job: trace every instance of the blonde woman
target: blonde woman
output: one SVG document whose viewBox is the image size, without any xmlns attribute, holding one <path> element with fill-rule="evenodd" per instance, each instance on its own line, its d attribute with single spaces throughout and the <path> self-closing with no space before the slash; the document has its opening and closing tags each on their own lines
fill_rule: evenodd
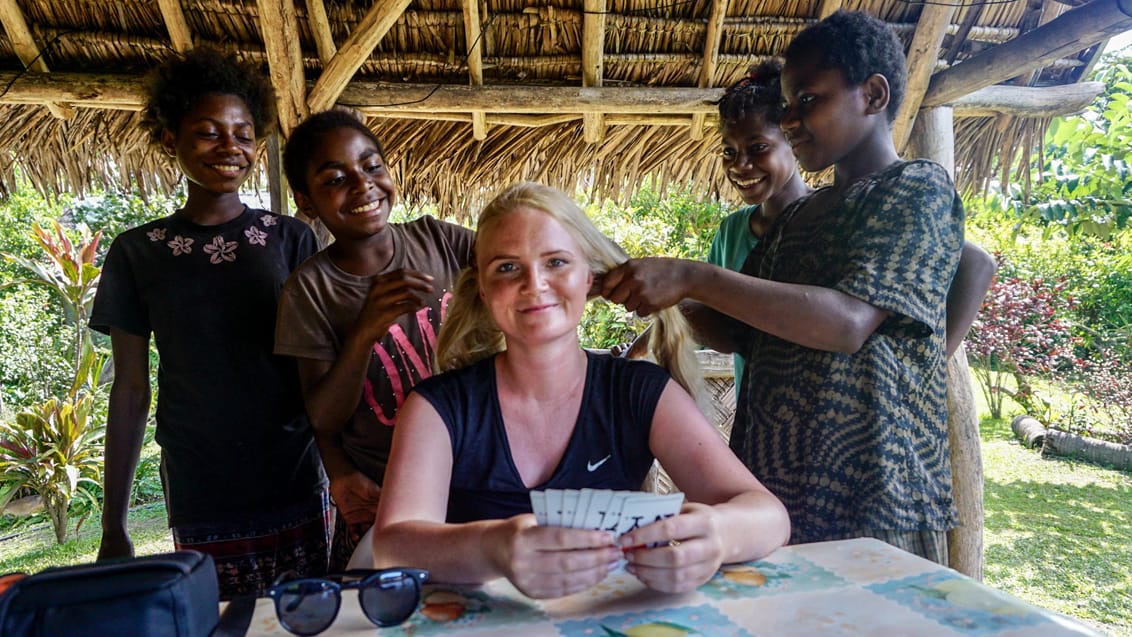
<svg viewBox="0 0 1132 637">
<path fill-rule="evenodd" d="M 679 345 L 686 326 L 675 310 L 662 318 L 655 332 L 655 356 L 672 368 L 585 352 L 578 344 L 577 327 L 595 277 L 625 259 L 625 255 L 596 229 L 569 196 L 546 186 L 523 182 L 503 192 L 485 208 L 479 219 L 474 265 L 462 274 L 437 350 L 443 373 L 416 386 L 400 412 L 376 522 L 373 544 L 377 566 L 407 564 L 428 569 L 435 581 L 472 584 L 503 576 L 529 597 L 550 598 L 578 592 L 600 582 L 624 554 L 628 570 L 649 587 L 664 591 L 688 591 L 709 580 L 722 563 L 760 558 L 785 543 L 790 524 L 782 504 L 743 467 L 699 411 L 692 396 L 672 378 L 691 378 Z M 687 496 L 681 514 L 614 538 L 609 532 L 538 526 L 530 508 L 529 491 L 550 488 L 636 489 L 656 457 Z"/>
</svg>

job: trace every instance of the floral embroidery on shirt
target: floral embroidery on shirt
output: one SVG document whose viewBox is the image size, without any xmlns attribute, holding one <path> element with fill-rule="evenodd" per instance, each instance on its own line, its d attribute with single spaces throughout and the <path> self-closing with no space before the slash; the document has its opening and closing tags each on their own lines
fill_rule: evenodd
<svg viewBox="0 0 1132 637">
<path fill-rule="evenodd" d="M 266 239 L 268 235 L 264 232 L 253 226 L 249 226 L 244 233 L 247 238 L 249 243 L 253 245 L 257 245 L 266 246 Z"/>
<path fill-rule="evenodd" d="M 223 261 L 234 262 L 236 258 L 235 252 L 238 245 L 237 241 L 225 241 L 223 237 L 218 235 L 213 238 L 212 242 L 204 247 L 203 250 L 210 255 L 210 262 L 217 265 Z"/>
<path fill-rule="evenodd" d="M 269 227 L 274 225 L 278 222 L 275 217 L 271 215 L 266 214 L 261 216 L 261 221 L 265 227 Z"/>
<path fill-rule="evenodd" d="M 174 256 L 179 256 L 183 254 L 188 254 L 192 252 L 192 245 L 195 239 L 187 238 L 178 235 L 166 244 L 172 249 Z M 165 234 L 163 230 L 161 234 Z"/>
<path fill-rule="evenodd" d="M 152 243 L 153 242 L 164 240 L 166 235 L 166 228 L 155 228 L 146 234 Z"/>
</svg>

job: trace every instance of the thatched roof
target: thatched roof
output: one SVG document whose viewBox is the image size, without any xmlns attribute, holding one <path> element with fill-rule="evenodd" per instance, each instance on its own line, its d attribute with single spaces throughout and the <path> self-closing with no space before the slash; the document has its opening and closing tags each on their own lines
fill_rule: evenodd
<svg viewBox="0 0 1132 637">
<path fill-rule="evenodd" d="M 571 189 L 577 184 L 599 196 L 624 196 L 647 174 L 669 182 L 692 182 L 705 193 L 728 195 L 716 157 L 714 107 L 708 102 L 741 76 L 752 62 L 779 54 L 797 31 L 843 5 L 841 0 L 95 0 L 0 0 L 0 122 L 0 195 L 11 186 L 16 166 L 40 188 L 81 191 L 98 182 L 148 191 L 168 188 L 174 175 L 165 158 L 150 150 L 139 127 L 140 75 L 171 52 L 206 43 L 262 63 L 273 74 L 285 131 L 306 113 L 339 102 L 360 108 L 383 140 L 407 200 L 437 202 L 445 213 L 471 210 L 489 192 L 517 179 L 536 179 Z M 906 140 L 919 106 L 955 103 L 958 178 L 969 185 L 986 177 L 993 158 L 1012 155 L 1052 114 L 1080 109 L 1099 88 L 1078 85 L 1106 38 L 1132 28 L 1126 0 L 1095 0 L 1076 9 L 1053 0 L 947 4 L 879 0 L 844 3 L 844 8 L 865 10 L 890 22 L 909 49 L 909 103 L 895 124 L 898 142 Z"/>
</svg>

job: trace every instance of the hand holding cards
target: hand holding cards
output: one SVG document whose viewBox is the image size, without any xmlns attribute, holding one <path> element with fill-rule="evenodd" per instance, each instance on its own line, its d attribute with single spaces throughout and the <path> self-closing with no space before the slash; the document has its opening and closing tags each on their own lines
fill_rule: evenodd
<svg viewBox="0 0 1132 637">
<path fill-rule="evenodd" d="M 675 515 L 680 511 L 684 498 L 682 492 L 660 495 L 646 492 L 593 489 L 569 490 L 550 489 L 542 491 L 530 491 L 533 512 L 539 525 L 610 531 L 616 538 L 633 530 Z"/>
</svg>

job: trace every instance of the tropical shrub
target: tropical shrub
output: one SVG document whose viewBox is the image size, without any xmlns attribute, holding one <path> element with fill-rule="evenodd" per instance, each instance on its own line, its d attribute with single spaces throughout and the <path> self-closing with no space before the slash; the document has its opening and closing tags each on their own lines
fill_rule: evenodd
<svg viewBox="0 0 1132 637">
<path fill-rule="evenodd" d="M 1076 360 L 1074 348 L 1077 342 L 1063 313 L 1074 301 L 1063 294 L 1064 282 L 999 276 L 993 283 L 967 338 L 966 347 L 974 365 L 972 369 L 993 418 L 1001 418 L 1003 399 L 1008 396 L 1032 414 L 1039 406 L 1027 380 L 1028 376 L 1047 375 L 1056 370 L 1071 369 Z"/>
<path fill-rule="evenodd" d="M 47 290 L 62 309 L 65 322 L 70 331 L 71 382 L 62 394 L 25 409 L 17 415 L 14 423 L 5 421 L 0 424 L 0 510 L 14 496 L 28 492 L 40 495 L 60 543 L 66 540 L 68 511 L 74 498 L 82 496 L 96 509 L 97 502 L 85 485 L 97 485 L 101 482 L 103 421 L 95 415 L 95 397 L 107 357 L 95 349 L 90 339 L 87 323 L 100 271 L 94 263 L 101 233 L 90 234 L 85 227 L 80 228 L 78 242 L 72 241 L 56 221 L 51 232 L 35 225 L 34 235 L 48 259 L 44 262 L 10 254 L 4 256 L 34 276 L 5 285 L 37 286 Z"/>
<path fill-rule="evenodd" d="M 96 424 L 92 416 L 94 397 L 91 392 L 81 391 L 73 395 L 47 401 L 18 415 L 14 424 L 0 421 L 0 509 L 17 493 L 26 491 L 40 495 L 59 544 L 65 543 L 68 529 L 68 515 L 73 499 L 83 497 L 94 509 L 98 508 L 97 499 L 87 487 L 100 485 L 103 462 L 102 444 L 105 428 Z"/>
<path fill-rule="evenodd" d="M 1083 115 L 1053 119 L 1046 136 L 1042 154 L 1035 154 L 1028 170 L 1039 177 L 1030 189 L 1018 185 L 1022 180 L 1016 179 L 996 191 L 998 196 L 990 200 L 993 207 L 1012 212 L 1020 220 L 1033 224 L 1066 228 L 1072 233 L 1085 233 L 1105 237 L 1132 224 L 1132 158 L 1128 155 L 1132 146 L 1132 57 L 1125 53 L 1122 57 L 1106 58 L 1091 79 L 1105 83 L 1105 90 Z"/>
<path fill-rule="evenodd" d="M 1102 350 L 1090 358 L 1077 361 L 1075 372 L 1070 383 L 1075 398 L 1067 408 L 1054 411 L 1047 423 L 1051 427 L 1090 437 L 1103 439 L 1122 444 L 1132 444 L 1132 363 L 1122 360 L 1117 356 Z"/>
</svg>

